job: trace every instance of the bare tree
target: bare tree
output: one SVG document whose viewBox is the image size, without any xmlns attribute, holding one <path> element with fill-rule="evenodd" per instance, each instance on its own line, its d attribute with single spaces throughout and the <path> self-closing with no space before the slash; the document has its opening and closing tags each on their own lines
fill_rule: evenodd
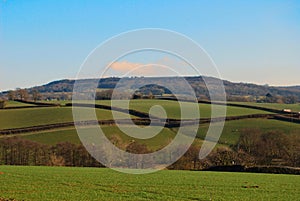
<svg viewBox="0 0 300 201">
<path fill-rule="evenodd" d="M 32 93 L 32 97 L 34 101 L 35 102 L 41 99 L 41 95 L 40 94 L 38 91 L 39 90 L 34 89 L 33 91 L 32 89 L 31 95 Z"/>
<path fill-rule="evenodd" d="M 15 100 L 16 98 L 16 92 L 12 90 L 8 92 L 8 100 Z"/>
<path fill-rule="evenodd" d="M 7 101 L 1 100 L 0 101 L 0 109 L 1 109 L 5 108 L 6 102 Z"/>
<path fill-rule="evenodd" d="M 25 89 L 18 89 L 17 92 L 18 97 L 22 100 L 28 100 L 29 95 L 27 90 Z"/>
</svg>

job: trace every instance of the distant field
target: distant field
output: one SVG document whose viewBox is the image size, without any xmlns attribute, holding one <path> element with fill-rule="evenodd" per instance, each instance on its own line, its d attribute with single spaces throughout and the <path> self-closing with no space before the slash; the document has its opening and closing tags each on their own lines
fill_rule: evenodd
<svg viewBox="0 0 300 201">
<path fill-rule="evenodd" d="M 183 201 L 194 200 L 213 200 L 217 201 L 226 200 L 298 200 L 300 192 L 300 177 L 295 175 L 283 175 L 265 174 L 243 173 L 203 172 L 181 171 L 167 171 L 167 170 L 145 175 L 130 175 L 116 172 L 110 169 L 90 168 L 45 167 L 0 166 L 0 171 L 5 173 L 0 175 L 1 184 L 0 189 L 0 197 L 5 198 L 13 198 L 17 200 L 46 201 L 68 200 L 69 201 L 94 201 L 102 200 L 106 201 L 123 200 L 175 200 Z"/>
<path fill-rule="evenodd" d="M 230 103 L 234 103 L 243 105 L 247 105 L 263 107 L 274 109 L 282 110 L 285 109 L 290 109 L 295 112 L 300 112 L 300 103 L 294 104 L 287 104 L 271 103 L 262 103 L 246 102 L 228 102 Z"/>
<path fill-rule="evenodd" d="M 263 131 L 281 131 L 287 134 L 299 134 L 300 130 L 300 125 L 291 123 L 274 120 L 260 119 L 248 119 L 244 120 L 229 121 L 226 123 L 219 141 L 222 144 L 232 145 L 236 144 L 243 129 L 250 128 L 257 128 Z M 76 130 L 73 128 L 68 129 L 53 131 L 39 133 L 35 133 L 22 136 L 23 138 L 47 144 L 55 144 L 59 142 L 69 141 L 75 143 L 80 143 Z M 147 144 L 151 149 L 155 149 L 165 145 L 173 138 L 177 129 L 170 130 L 165 128 L 161 133 L 154 138 L 148 141 L 145 141 L 138 139 L 135 140 L 139 142 Z M 120 136 L 123 142 L 126 143 L 133 139 L 124 134 L 115 126 L 102 126 L 103 130 L 108 137 L 114 135 Z M 201 144 L 207 133 L 208 128 L 208 124 L 203 124 L 199 126 L 199 127 L 197 144 Z M 86 128 L 92 132 L 96 131 L 92 128 Z M 218 126 L 218 123 L 213 125 Z"/>
<path fill-rule="evenodd" d="M 73 121 L 72 113 L 72 109 L 69 107 L 53 107 L 49 108 L 37 108 L 6 110 L 0 110 L 0 129 L 15 128 L 47 124 L 60 123 L 65 122 L 69 122 Z M 167 114 L 169 118 L 180 118 L 181 116 L 180 108 L 179 103 L 174 101 L 156 100 L 132 100 L 130 103 L 130 108 L 140 111 L 144 112 L 148 112 L 151 107 L 155 105 L 161 105 L 165 109 Z M 235 107 L 227 107 L 227 116 L 235 116 L 253 114 L 267 114 L 268 112 L 252 109 L 243 108 Z M 211 106 L 206 104 L 199 104 L 201 118 L 206 118 L 210 117 L 211 111 Z M 100 109 L 96 109 L 97 113 L 98 120 L 113 119 L 112 114 L 110 111 Z M 81 108 L 83 116 L 81 120 L 87 120 L 92 119 L 92 116 L 85 112 L 92 110 L 87 108 Z M 192 109 L 191 105 L 196 103 L 181 103 L 186 106 L 188 114 L 185 118 L 194 118 L 191 111 L 190 113 L 188 110 Z M 98 104 L 110 105 L 110 101 L 97 101 Z M 118 113 L 118 118 L 126 118 L 122 113 Z M 216 106 L 217 111 L 225 106 Z M 23 105 L 21 103 L 17 103 L 11 102 L 10 105 L 17 104 Z M 156 116 L 161 117 L 161 113 L 157 113 Z"/>
<path fill-rule="evenodd" d="M 72 122 L 73 120 L 72 112 L 72 108 L 60 107 L 48 107 L 44 108 L 34 108 L 20 109 L 4 110 L 0 110 L 0 129 L 15 128 L 25 127 L 38 125 L 49 124 L 68 122 Z M 97 118 L 100 120 L 109 119 L 113 119 L 111 112 L 107 110 L 98 109 L 96 110 Z M 88 120 L 92 119 L 92 115 L 86 112 L 92 110 L 88 108 L 82 108 L 82 116 L 83 114 L 82 120 Z M 120 118 L 121 117 L 125 115 L 120 114 Z"/>
<path fill-rule="evenodd" d="M 135 139 L 129 136 L 124 134 L 117 126 L 102 126 L 103 131 L 108 138 L 113 136 L 117 136 L 122 142 L 122 143 L 126 144 L 130 143 L 133 139 L 138 142 L 142 144 L 146 144 L 147 145 L 149 149 L 155 150 L 159 148 L 163 147 L 169 143 L 173 138 L 175 135 L 175 133 L 169 129 L 165 128 L 157 135 L 149 140 Z M 66 142 L 66 141 L 74 143 L 79 144 L 80 142 L 78 135 L 75 129 L 76 128 L 69 128 L 71 129 L 39 133 L 35 134 L 25 135 L 21 137 L 29 140 L 36 141 L 41 143 L 53 145 L 58 143 L 59 142 Z M 88 132 L 96 132 L 98 131 L 94 128 L 86 128 Z"/>
<path fill-rule="evenodd" d="M 130 103 L 130 108 L 133 109 L 144 112 L 148 112 L 151 107 L 155 105 L 159 105 L 163 107 L 168 115 L 169 118 L 180 118 L 181 116 L 180 107 L 179 102 L 174 101 L 160 100 L 154 100 L 145 99 L 143 100 L 131 100 Z M 269 112 L 253 109 L 227 106 L 227 116 L 236 116 L 252 114 L 269 114 Z M 198 104 L 201 117 L 202 118 L 209 118 L 211 114 L 211 105 L 205 104 Z M 192 105 L 197 103 L 195 103 L 181 102 L 181 104 L 185 105 L 188 111 L 192 109 Z M 96 101 L 96 104 L 110 105 L 110 101 Z M 221 106 L 215 105 L 217 111 L 218 111 L 225 106 Z M 194 118 L 192 115 L 192 110 L 189 117 L 188 115 L 187 118 Z M 115 102 L 118 103 L 118 101 Z"/>
<path fill-rule="evenodd" d="M 30 106 L 35 106 L 33 104 L 21 103 L 22 102 L 12 101 L 7 101 L 5 108 L 6 106 L 6 108 L 15 107 Z"/>
<path fill-rule="evenodd" d="M 219 140 L 220 143 L 225 144 L 231 145 L 236 144 L 243 129 L 250 128 L 255 129 L 255 128 L 259 129 L 263 131 L 282 131 L 283 133 L 290 134 L 300 134 L 300 124 L 298 124 L 287 122 L 280 121 L 276 120 L 262 119 L 244 119 L 246 120 L 241 120 L 229 121 L 225 122 L 225 125 L 221 136 Z M 208 128 L 208 124 L 203 124 L 199 126 L 198 136 L 200 139 L 204 139 L 206 135 Z M 215 126 L 219 126 L 216 122 Z"/>
<path fill-rule="evenodd" d="M 233 103 L 243 105 L 247 105 L 263 107 L 268 108 L 281 110 L 284 109 L 291 109 L 291 110 L 296 112 L 300 112 L 300 103 L 294 104 L 288 104 L 270 103 L 265 103 L 247 102 L 227 102 L 229 103 Z M 149 102 L 146 104 L 150 104 L 148 103 L 155 101 L 160 103 L 161 102 L 165 102 L 172 105 L 174 104 L 177 105 L 174 103 L 169 103 L 175 101 L 157 100 L 132 100 L 132 104 L 133 103 L 135 104 L 131 106 L 139 107 L 137 106 L 139 105 L 133 102 L 141 102 L 139 101 Z M 63 105 L 67 103 L 69 103 L 72 101 L 45 101 L 48 102 L 55 103 L 59 103 Z M 102 104 L 110 104 L 110 102 L 108 101 L 96 101 L 97 103 Z M 202 105 L 201 103 L 200 105 Z"/>
</svg>

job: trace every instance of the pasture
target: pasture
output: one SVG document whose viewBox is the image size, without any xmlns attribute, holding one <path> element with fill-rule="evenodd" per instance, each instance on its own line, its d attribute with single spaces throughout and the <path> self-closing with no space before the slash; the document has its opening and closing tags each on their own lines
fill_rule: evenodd
<svg viewBox="0 0 300 201">
<path fill-rule="evenodd" d="M 165 146 L 173 139 L 176 133 L 169 129 L 165 128 L 159 133 L 154 137 L 147 140 L 140 139 L 136 139 L 125 134 L 116 126 L 101 126 L 102 130 L 109 139 L 115 137 L 120 140 L 120 143 L 124 144 L 128 144 L 134 140 L 139 143 L 147 145 L 148 148 L 152 150 L 156 150 Z M 22 136 L 22 138 L 50 145 L 54 145 L 60 142 L 71 142 L 77 144 L 81 143 L 75 128 L 68 128 L 70 129 L 57 130 L 46 132 L 39 133 L 35 133 L 27 135 Z M 89 128 L 85 128 L 86 132 L 97 132 L 94 126 Z M 201 139 L 197 141 L 202 141 Z"/>
<path fill-rule="evenodd" d="M 62 123 L 67 122 L 73 122 L 72 108 L 68 107 L 44 107 L 42 108 L 34 108 L 18 109 L 4 110 L 0 110 L 0 129 L 17 128 L 32 126 L 48 124 Z M 111 111 L 99 109 L 96 110 L 97 120 L 104 120 L 113 119 Z M 93 116 L 89 112 L 94 109 L 88 108 L 80 108 L 82 116 L 81 120 L 91 120 Z M 119 118 L 125 117 L 121 112 L 118 116 Z"/>
<path fill-rule="evenodd" d="M 186 119 L 194 118 L 192 110 L 195 107 L 191 107 L 196 104 L 198 103 L 183 102 L 179 102 L 173 101 L 163 100 L 149 99 L 142 99 L 140 100 L 131 100 L 130 103 L 129 108 L 143 112 L 147 112 L 148 113 L 151 107 L 157 105 L 158 105 L 162 106 L 165 110 L 168 116 L 168 118 L 181 118 L 180 105 L 181 104 L 182 104 L 184 108 L 188 111 L 190 111 L 191 116 L 187 115 Z M 237 116 L 253 114 L 270 114 L 270 112 L 263 111 L 254 109 L 243 108 L 228 106 L 226 115 L 229 116 Z M 209 118 L 211 115 L 211 105 L 205 104 L 198 104 L 199 111 L 201 119 L 202 118 Z M 110 101 L 96 101 L 96 104 L 110 105 Z M 224 106 L 218 105 L 215 106 L 217 112 L 221 110 L 225 107 Z M 122 100 L 118 101 L 115 101 L 116 105 L 120 105 L 122 108 Z"/>
<path fill-rule="evenodd" d="M 195 103 L 187 102 L 180 102 L 166 100 L 150 99 L 139 99 L 137 100 L 130 100 L 129 108 L 135 110 L 148 113 L 151 107 L 157 105 L 163 107 L 167 114 L 167 118 L 181 118 L 180 104 L 187 110 L 189 114 L 185 117 L 187 119 L 194 118 L 192 111 L 193 107 L 197 104 L 201 118 L 209 118 L 211 115 L 211 105 L 207 104 L 200 104 Z M 237 116 L 253 114 L 270 114 L 270 112 L 254 109 L 243 108 L 231 106 L 228 106 L 226 112 L 226 116 Z M 125 100 L 115 100 L 114 103 L 116 107 L 126 108 L 125 103 L 124 105 Z M 111 100 L 96 100 L 95 104 L 107 105 L 111 105 Z M 215 105 L 217 113 L 225 107 L 221 105 Z M 58 103 L 64 105 L 67 103 L 70 103 L 70 101 L 59 101 L 51 103 Z M 91 103 L 91 101 L 78 101 L 81 103 Z M 155 116 L 161 117 L 160 112 Z"/>
<path fill-rule="evenodd" d="M 245 129 L 258 129 L 264 132 L 271 131 L 280 131 L 286 134 L 299 134 L 300 130 L 300 124 L 298 124 L 287 122 L 280 121 L 276 120 L 266 119 L 242 119 L 244 120 L 226 121 L 225 123 L 225 127 L 224 125 L 223 131 L 219 140 L 219 143 L 228 145 L 232 145 L 236 144 L 242 131 Z M 206 135 L 208 129 L 208 125 L 207 124 L 203 124 L 199 126 L 197 137 L 201 139 L 204 139 Z M 218 123 L 216 123 L 215 126 L 218 126 Z"/>
<path fill-rule="evenodd" d="M 132 175 L 116 172 L 110 169 L 96 168 L 45 167 L 0 166 L 0 172 L 4 172 L 0 176 L 1 183 L 0 188 L 0 198 L 9 198 L 19 200 L 43 201 L 62 200 L 75 201 L 79 200 L 84 201 L 101 200 L 105 201 L 124 200 L 178 200 L 182 201 L 193 200 L 257 200 L 298 200 L 300 192 L 300 177 L 295 175 L 285 175 L 242 173 L 208 172 L 176 171 L 169 171 L 165 170 L 151 174 L 141 175 Z"/>
<path fill-rule="evenodd" d="M 300 105 L 299 103 L 293 104 L 274 103 L 263 103 L 247 102 L 228 102 L 230 103 L 234 103 L 238 104 L 245 105 L 255 106 L 268 108 L 280 110 L 286 109 L 290 109 L 295 112 L 300 112 Z"/>
<path fill-rule="evenodd" d="M 232 145 L 236 144 L 239 138 L 240 134 L 244 129 L 255 128 L 259 129 L 263 131 L 281 131 L 287 134 L 295 134 L 299 133 L 300 125 L 292 123 L 275 120 L 259 119 L 243 119 L 245 120 L 226 121 L 223 131 L 219 140 L 219 143 L 225 145 Z M 41 143 L 53 145 L 59 142 L 63 142 L 67 141 L 78 144 L 80 141 L 77 134 L 75 128 L 68 128 L 66 129 L 56 130 L 44 132 L 27 134 L 21 137 L 26 139 L 36 141 Z M 150 149 L 155 149 L 167 144 L 175 135 L 177 131 L 177 128 L 171 129 L 164 128 L 157 136 L 152 139 L 144 140 L 136 139 L 139 143 L 143 143 L 149 146 Z M 108 137 L 117 136 L 125 143 L 130 142 L 133 138 L 126 135 L 116 126 L 101 126 L 104 132 Z M 207 133 L 208 128 L 208 124 L 201 124 L 199 127 L 196 142 L 197 144 L 201 144 Z M 94 128 L 87 128 L 91 132 L 95 132 Z M 214 126 L 218 126 L 217 122 Z M 189 130 L 188 126 L 186 129 Z"/>
<path fill-rule="evenodd" d="M 7 103 L 5 107 L 6 108 L 16 107 L 31 106 L 35 106 L 33 104 L 23 103 L 15 101 L 7 101 Z"/>
</svg>

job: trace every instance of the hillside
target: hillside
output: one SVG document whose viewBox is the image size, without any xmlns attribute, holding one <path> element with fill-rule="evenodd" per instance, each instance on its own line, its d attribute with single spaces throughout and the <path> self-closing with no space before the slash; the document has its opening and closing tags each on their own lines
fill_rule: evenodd
<svg viewBox="0 0 300 201">
<path fill-rule="evenodd" d="M 228 100 L 235 101 L 246 101 L 269 102 L 277 102 L 294 103 L 300 101 L 300 86 L 279 87 L 264 85 L 259 85 L 248 83 L 236 83 L 225 80 L 223 80 Z M 27 89 L 30 92 L 36 91 L 44 95 L 45 99 L 48 99 L 60 97 L 60 99 L 70 99 L 71 94 L 75 80 L 69 80 L 66 79 L 62 80 L 54 81 L 41 86 L 37 86 Z M 146 78 L 142 77 L 134 77 L 132 78 L 125 78 L 124 84 L 129 83 L 127 84 L 133 87 L 147 82 L 148 81 L 152 81 L 158 84 L 167 82 L 172 84 L 178 90 L 182 89 L 184 94 L 184 89 L 178 77 L 151 77 Z M 193 88 L 198 98 L 208 98 L 209 95 L 203 78 L 212 85 L 217 84 L 219 80 L 217 78 L 209 77 L 185 77 L 185 78 Z M 147 96 L 150 90 L 155 95 L 168 94 L 170 89 L 166 89 L 163 87 L 155 85 L 147 85 L 138 91 Z M 121 78 L 112 77 L 101 79 L 98 85 L 99 89 L 113 89 Z M 94 84 L 98 81 L 95 79 L 83 79 L 78 81 L 82 86 L 86 86 L 87 88 L 92 84 Z M 8 95 L 7 91 L 0 93 L 2 97 Z"/>
</svg>

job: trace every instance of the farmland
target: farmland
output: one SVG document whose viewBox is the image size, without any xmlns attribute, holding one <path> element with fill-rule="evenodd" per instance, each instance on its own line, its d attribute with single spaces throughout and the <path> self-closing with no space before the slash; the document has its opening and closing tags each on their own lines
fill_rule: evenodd
<svg viewBox="0 0 300 201">
<path fill-rule="evenodd" d="M 49 124 L 61 123 L 66 122 L 72 122 L 73 120 L 72 112 L 72 108 L 62 107 L 46 107 L 44 108 L 30 108 L 22 109 L 4 110 L 0 110 L 0 129 L 15 128 L 25 127 L 38 125 Z M 110 111 L 104 110 L 98 109 L 100 110 L 96 110 L 98 120 L 112 119 L 112 115 Z M 83 115 L 81 119 L 88 120 L 93 119 L 89 112 L 93 109 L 85 108 L 81 108 L 82 115 Z M 119 115 L 122 117 L 122 114 Z"/>
<path fill-rule="evenodd" d="M 50 200 L 90 200 L 195 200 L 296 200 L 299 198 L 300 180 L 299 176 L 245 173 L 194 172 L 188 171 L 161 171 L 156 173 L 145 175 L 129 175 L 116 172 L 112 170 L 99 168 L 77 168 L 55 167 L 33 167 L 11 166 L 0 166 L 0 171 L 4 173 L 0 177 L 1 181 L 0 192 L 0 197 L 7 198 L 13 198 L 17 200 L 47 201 Z"/>
<path fill-rule="evenodd" d="M 16 107 L 31 106 L 35 106 L 33 104 L 23 103 L 15 101 L 8 101 L 6 107 L 7 108 Z"/>
<path fill-rule="evenodd" d="M 230 103 L 234 103 L 238 104 L 245 105 L 255 106 L 268 108 L 273 109 L 283 110 L 284 109 L 291 109 L 291 110 L 296 112 L 300 112 L 300 105 L 299 103 L 293 104 L 288 104 L 272 103 L 263 103 L 247 102 L 228 102 Z"/>
<path fill-rule="evenodd" d="M 119 173 L 109 169 L 101 168 L 60 167 L 16 166 L 2 166 L 0 168 L 0 199 L 33 200 L 294 200 L 298 199 L 300 186 L 299 176 L 293 175 L 284 175 L 245 173 L 193 171 L 166 170 L 146 175 L 130 175 Z M 73 125 L 68 127 L 55 128 L 47 130 L 11 135 L 20 137 L 14 141 L 5 141 L 16 151 L 24 151 L 27 155 L 28 161 L 27 165 L 37 164 L 53 154 L 64 156 L 66 166 L 77 166 L 80 153 L 83 157 L 85 152 L 76 152 L 82 144 Z M 62 106 L 50 107 L 41 107 L 0 110 L 0 129 L 19 128 L 41 125 L 54 124 L 73 121 L 72 108 L 64 105 L 69 102 L 60 102 Z M 222 134 L 214 151 L 220 150 L 227 150 L 228 156 L 234 152 L 233 148 L 238 142 L 242 133 L 246 129 L 258 129 L 263 132 L 274 131 L 280 132 L 284 135 L 290 136 L 299 134 L 300 124 L 296 123 L 264 118 L 248 118 L 226 121 Z M 108 139 L 114 138 L 121 141 L 120 148 L 125 149 L 134 141 L 139 144 L 145 145 L 148 150 L 158 150 L 170 143 L 175 136 L 179 128 L 163 128 L 159 134 L 149 140 L 135 139 L 123 133 L 116 125 L 100 125 Z M 148 113 L 150 108 L 155 105 L 161 105 L 165 110 L 169 118 L 181 118 L 179 102 L 162 100 L 131 100 L 130 108 L 140 112 Z M 262 110 L 230 106 L 227 110 L 227 116 L 238 117 L 242 115 L 263 114 L 273 114 Z M 193 144 L 197 149 L 201 146 L 208 130 L 209 124 L 204 123 L 199 125 L 197 136 Z M 108 120 L 113 119 L 111 111 L 106 109 L 95 109 L 98 120 Z M 206 119 L 211 113 L 211 104 L 198 104 L 201 117 Z M 82 113 L 82 120 L 90 120 L 92 108 L 78 108 Z M 188 164 L 182 169 L 190 169 L 192 160 L 187 156 L 182 160 Z M 17 102 L 9 102 L 8 107 L 29 106 Z M 216 160 L 217 152 L 211 152 L 214 154 L 208 159 L 210 163 Z M 85 128 L 87 133 L 96 131 L 94 126 L 89 126 Z M 40 147 L 44 147 L 49 155 L 34 155 L 42 153 Z M 109 105 L 111 101 L 96 101 L 96 104 Z M 191 108 L 192 103 L 184 102 L 186 108 Z M 198 160 L 194 164 L 205 165 L 204 161 Z M 117 111 L 119 118 L 125 118 L 123 113 Z M 13 161 L 12 153 L 8 150 L 9 160 Z M 175 169 L 181 169 L 180 163 L 172 167 Z M 217 110 L 222 109 L 223 105 L 216 105 Z M 222 164 L 231 163 L 231 157 Z M 270 104 L 270 108 L 280 109 L 279 106 L 274 107 Z M 65 142 L 71 143 L 75 145 L 65 144 L 58 144 Z M 30 146 L 37 147 L 30 151 Z M 46 160 L 42 165 L 49 165 Z M 213 123 L 214 126 L 219 126 L 219 123 Z M 72 155 L 64 155 L 64 153 L 72 153 Z M 38 143 L 32 145 L 28 142 Z M 200 166 L 193 169 L 197 171 Z M 1 136 L 4 140 L 7 136 Z M 187 126 L 187 136 L 189 131 Z M 84 162 L 88 162 L 87 157 Z"/>
<path fill-rule="evenodd" d="M 150 100 L 144 99 L 146 100 L 131 100 L 129 105 L 129 109 L 131 109 L 139 111 L 148 113 L 152 106 L 159 105 L 163 107 L 167 114 L 168 118 L 181 118 L 180 106 L 183 106 L 187 111 L 191 111 L 197 103 L 184 102 L 180 102 L 165 100 Z M 229 106 L 226 109 L 226 116 L 236 116 L 252 114 L 269 114 L 270 112 L 263 111 L 255 109 L 242 108 Z M 211 114 L 211 105 L 205 104 L 198 104 L 199 112 L 201 118 L 209 118 Z M 111 105 L 111 101 L 105 100 L 99 100 L 95 102 L 95 104 L 106 105 Z M 114 103 L 117 107 L 125 108 L 123 100 L 115 100 Z M 216 111 L 219 111 L 225 107 L 217 104 L 215 107 Z M 56 103 L 65 104 L 69 102 L 64 101 L 55 101 L 51 103 Z M 195 118 L 191 115 L 184 118 Z M 91 103 L 87 101 L 83 101 L 83 103 Z"/>
<path fill-rule="evenodd" d="M 40 125 L 60 123 L 69 122 L 73 122 L 72 108 L 63 106 L 61 107 L 49 107 L 31 108 L 4 110 L 0 110 L 0 129 L 17 128 Z M 258 128 L 264 131 L 273 130 L 281 131 L 287 134 L 294 134 L 300 131 L 300 125 L 292 123 L 274 120 L 262 119 L 242 119 L 244 120 L 226 121 L 219 143 L 227 145 L 232 145 L 236 143 L 242 130 L 244 129 L 251 128 Z M 55 143 L 67 141 L 78 144 L 80 142 L 75 129 L 71 127 L 68 128 L 54 129 L 53 130 L 30 133 L 23 136 L 23 138 L 39 142 L 45 144 L 55 144 Z M 159 105 L 164 108 L 169 118 L 180 118 L 180 107 L 179 103 L 175 101 L 157 100 L 130 100 L 130 108 L 142 112 L 148 113 L 150 108 L 155 105 Z M 154 149 L 164 144 L 176 134 L 176 129 L 171 130 L 164 128 L 161 132 L 152 142 L 146 142 L 150 144 L 150 148 Z M 270 114 L 270 112 L 263 111 L 255 109 L 244 108 L 229 106 L 227 109 L 227 116 L 236 116 L 252 114 Z M 127 142 L 133 140 L 120 131 L 117 126 L 104 126 L 103 128 L 108 137 L 114 135 L 121 136 L 121 139 Z M 113 119 L 111 111 L 102 109 L 95 109 L 98 120 L 104 120 Z M 211 116 L 211 105 L 207 104 L 198 104 L 200 113 L 202 118 Z M 208 128 L 208 124 L 200 124 L 197 137 L 200 144 L 205 137 Z M 78 110 L 82 111 L 82 120 L 89 120 L 93 118 L 90 113 L 93 110 L 89 108 L 81 108 Z M 96 101 L 96 104 L 106 105 L 110 105 L 110 101 L 101 100 L 103 101 Z M 9 105 L 23 105 L 24 103 L 9 101 Z M 194 103 L 182 102 L 188 109 Z M 51 102 L 63 105 L 69 102 L 64 101 L 62 102 Z M 125 118 L 125 116 L 121 113 L 117 112 L 119 118 Z M 121 105 L 122 101 L 116 101 L 117 105 Z M 217 110 L 225 106 L 217 105 Z M 158 142 L 163 142 L 158 146 L 153 145 Z M 269 104 L 268 107 L 272 108 L 272 104 Z"/>
<path fill-rule="evenodd" d="M 25 139 L 26 139 L 38 142 L 45 144 L 54 145 L 60 142 L 67 142 L 65 141 L 71 142 L 76 144 L 80 144 L 80 140 L 79 139 L 76 130 L 73 128 L 71 128 L 66 130 L 48 131 L 50 132 L 35 133 L 27 135 L 21 136 Z M 152 138 L 148 140 L 136 139 L 137 142 L 141 143 L 145 143 L 150 149 L 155 150 L 164 146 L 169 143 L 170 139 L 172 139 L 175 135 L 176 134 L 169 129 L 164 128 L 159 134 Z M 113 136 L 119 136 L 123 143 L 127 144 L 133 140 L 134 138 L 131 137 L 126 135 L 116 126 L 101 126 L 105 135 L 109 138 Z M 97 132 L 95 128 L 91 127 L 93 128 L 86 128 L 88 133 L 89 132 Z"/>
<path fill-rule="evenodd" d="M 266 131 L 270 130 L 274 130 L 281 131 L 287 134 L 296 134 L 300 129 L 300 125 L 287 122 L 283 122 L 275 120 L 255 119 L 248 119 L 244 120 L 230 121 L 225 123 L 225 126 L 218 143 L 230 145 L 236 144 L 238 140 L 241 132 L 245 129 L 250 128 L 256 128 L 261 129 Z M 21 137 L 34 141 L 47 144 L 54 144 L 60 142 L 69 141 L 75 143 L 80 143 L 77 133 L 75 128 L 70 128 L 66 129 L 44 132 L 28 134 Z M 103 130 L 108 137 L 114 135 L 121 136 L 123 141 L 127 142 L 131 140 L 131 138 L 125 135 L 115 126 L 102 126 Z M 175 135 L 176 129 L 172 131 L 168 129 L 164 129 L 161 133 L 158 138 L 152 139 L 152 142 L 147 142 L 147 144 L 154 145 L 155 143 L 160 144 L 159 142 L 164 142 L 171 138 Z M 205 137 L 208 127 L 207 123 L 199 126 L 197 137 L 199 138 L 198 142 L 201 142 Z M 92 131 L 93 128 L 88 128 Z M 153 146 L 150 147 L 153 148 Z"/>
</svg>

